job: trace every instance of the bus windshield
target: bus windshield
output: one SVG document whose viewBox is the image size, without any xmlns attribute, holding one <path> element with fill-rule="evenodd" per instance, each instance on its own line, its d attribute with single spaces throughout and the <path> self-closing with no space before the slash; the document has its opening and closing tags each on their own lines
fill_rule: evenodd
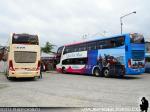
<svg viewBox="0 0 150 112">
<path fill-rule="evenodd" d="M 15 34 L 14 36 L 13 34 L 12 40 L 12 44 L 28 44 L 39 45 L 38 38 L 39 37 L 35 35 L 21 34 Z"/>
<path fill-rule="evenodd" d="M 133 34 L 131 34 L 131 43 L 140 44 L 144 43 L 144 39 L 143 35 L 135 33 Z"/>
<path fill-rule="evenodd" d="M 62 46 L 58 48 L 57 53 L 57 54 L 61 54 L 64 47 L 65 46 Z"/>
</svg>

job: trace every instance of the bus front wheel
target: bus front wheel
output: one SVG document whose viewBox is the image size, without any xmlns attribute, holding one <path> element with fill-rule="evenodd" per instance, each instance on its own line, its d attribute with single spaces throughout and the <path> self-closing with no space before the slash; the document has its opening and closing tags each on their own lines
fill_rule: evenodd
<svg viewBox="0 0 150 112">
<path fill-rule="evenodd" d="M 62 67 L 62 73 L 64 73 L 65 75 L 66 71 L 65 67 Z"/>
<path fill-rule="evenodd" d="M 105 68 L 103 71 L 103 75 L 107 78 L 110 76 L 109 71 L 109 69 Z"/>
</svg>

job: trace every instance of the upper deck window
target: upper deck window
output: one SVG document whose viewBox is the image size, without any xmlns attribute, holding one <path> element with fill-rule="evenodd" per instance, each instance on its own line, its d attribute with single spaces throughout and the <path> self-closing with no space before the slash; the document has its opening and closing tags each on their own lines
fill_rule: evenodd
<svg viewBox="0 0 150 112">
<path fill-rule="evenodd" d="M 123 46 L 125 43 L 125 37 L 123 36 L 117 36 L 119 37 L 115 37 L 107 39 L 92 41 L 79 44 L 74 45 L 66 46 L 63 54 L 74 52 L 87 51 L 91 50 L 104 49 L 114 48 Z"/>
<path fill-rule="evenodd" d="M 12 44 L 28 44 L 39 45 L 38 36 L 36 35 L 20 34 L 15 34 L 14 36 L 13 34 L 12 40 Z"/>
</svg>

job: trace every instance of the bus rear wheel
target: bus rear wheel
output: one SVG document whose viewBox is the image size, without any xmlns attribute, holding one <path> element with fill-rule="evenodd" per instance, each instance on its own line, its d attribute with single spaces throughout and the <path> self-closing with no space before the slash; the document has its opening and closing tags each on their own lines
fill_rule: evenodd
<svg viewBox="0 0 150 112">
<path fill-rule="evenodd" d="M 11 81 L 15 79 L 15 77 L 9 77 L 7 74 L 6 76 L 7 80 Z"/>
<path fill-rule="evenodd" d="M 10 78 L 7 71 L 6 74 L 5 73 L 7 80 L 11 80 L 11 76 Z"/>
<path fill-rule="evenodd" d="M 39 78 L 39 76 L 34 76 L 36 77 L 32 77 L 33 82 L 34 81 L 37 81 Z"/>
<path fill-rule="evenodd" d="M 99 68 L 95 68 L 93 74 L 94 76 L 98 77 L 102 76 L 100 72 Z"/>
<path fill-rule="evenodd" d="M 12 78 L 7 76 L 6 75 L 7 80 L 12 80 Z"/>
<path fill-rule="evenodd" d="M 109 70 L 110 69 L 105 68 L 103 71 L 103 75 L 107 78 L 110 77 Z"/>
</svg>

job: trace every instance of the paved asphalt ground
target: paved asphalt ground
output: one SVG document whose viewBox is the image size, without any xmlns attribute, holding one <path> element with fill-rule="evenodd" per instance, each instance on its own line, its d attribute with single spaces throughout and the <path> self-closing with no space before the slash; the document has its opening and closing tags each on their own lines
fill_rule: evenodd
<svg viewBox="0 0 150 112">
<path fill-rule="evenodd" d="M 141 97 L 145 96 L 149 101 L 150 103 L 150 74 L 146 74 L 135 76 L 125 76 L 127 77 L 121 79 L 119 78 L 105 78 L 90 76 L 71 74 L 62 74 L 55 72 L 50 72 L 48 73 L 43 73 L 43 79 L 36 80 L 36 81 L 29 79 L 17 79 L 13 81 L 8 81 L 4 75 L 5 74 L 0 73 L 0 107 L 135 107 L 139 107 Z"/>
</svg>

